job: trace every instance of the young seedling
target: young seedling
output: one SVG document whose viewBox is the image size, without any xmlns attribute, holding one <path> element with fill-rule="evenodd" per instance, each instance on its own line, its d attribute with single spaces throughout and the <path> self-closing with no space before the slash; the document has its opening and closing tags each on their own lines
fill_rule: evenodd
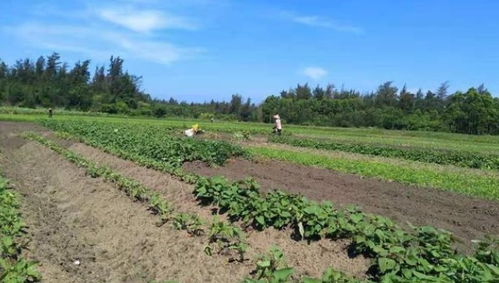
<svg viewBox="0 0 499 283">
<path fill-rule="evenodd" d="M 199 217 L 198 215 L 185 213 L 179 213 L 173 217 L 173 226 L 175 229 L 182 230 L 186 230 L 189 234 L 194 236 L 198 236 L 203 235 L 204 231 L 202 227 L 202 222 Z"/>
<path fill-rule="evenodd" d="M 229 255 L 233 256 L 228 261 L 237 261 L 241 262 L 245 260 L 244 258 L 244 254 L 247 249 L 247 244 L 245 241 L 245 236 L 243 231 L 239 228 L 229 224 L 216 218 L 215 218 L 210 227 L 209 240 L 210 240 L 209 244 L 205 248 L 205 253 L 211 256 L 215 247 L 218 254 Z M 235 251 L 237 257 L 232 255 Z"/>
<path fill-rule="evenodd" d="M 287 266 L 285 262 L 284 255 L 282 251 L 277 247 L 273 246 L 268 253 L 259 257 L 257 263 L 256 269 L 252 272 L 255 276 L 252 278 L 247 278 L 243 281 L 246 283 L 252 283 L 265 282 L 280 283 L 289 282 L 289 278 L 293 273 L 293 268 Z"/>
<path fill-rule="evenodd" d="M 149 201 L 151 208 L 156 214 L 160 216 L 161 222 L 159 226 L 160 226 L 165 223 L 170 219 L 172 210 L 169 203 L 158 194 L 156 193 L 155 193 L 150 196 Z"/>
</svg>

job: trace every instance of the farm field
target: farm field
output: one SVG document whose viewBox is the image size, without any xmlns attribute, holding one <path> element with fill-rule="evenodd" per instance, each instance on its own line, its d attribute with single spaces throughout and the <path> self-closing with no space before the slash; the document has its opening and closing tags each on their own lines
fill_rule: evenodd
<svg viewBox="0 0 499 283">
<path fill-rule="evenodd" d="M 430 147 L 436 149 L 451 149 L 481 152 L 486 152 L 495 153 L 499 152 L 499 137 L 495 136 L 485 135 L 477 136 L 451 133 L 416 131 L 408 131 L 388 130 L 372 128 L 348 128 L 326 127 L 291 125 L 286 125 L 286 131 L 297 136 L 316 137 L 330 140 L 372 144 L 382 144 L 400 146 Z M 265 135 L 269 134 L 271 130 L 268 124 L 249 122 L 236 122 L 216 121 L 212 123 L 207 120 L 201 120 L 202 125 L 206 130 L 213 131 L 231 133 L 238 131 L 246 131 L 253 134 L 260 134 Z M 129 123 L 142 123 L 146 120 L 148 125 L 157 125 L 176 128 L 184 128 L 189 127 L 193 124 L 200 122 L 200 120 L 171 118 L 163 119 L 157 119 L 133 117 L 105 117 L 106 121 L 115 121 L 119 122 L 125 120 Z M 25 121 L 35 121 L 41 119 L 46 118 L 46 113 L 26 114 L 22 112 L 18 114 L 10 114 L 5 110 L 0 109 L 0 119 L 4 120 Z M 88 114 L 82 115 L 70 112 L 62 117 L 56 116 L 53 118 L 71 119 L 77 116 L 77 119 L 94 120 L 104 119 L 104 117 L 92 116 Z"/>
<path fill-rule="evenodd" d="M 182 282 L 290 282 L 424 281 L 428 280 L 481 282 L 492 281 L 499 276 L 497 243 L 493 238 L 499 235 L 499 173 L 497 165 L 499 153 L 499 138 L 492 136 L 469 136 L 456 134 L 295 126 L 290 125 L 280 140 L 268 137 L 269 124 L 216 122 L 175 119 L 155 119 L 61 115 L 49 120 L 38 114 L 0 114 L 0 151 L 3 155 L 0 168 L 22 193 L 22 211 L 32 238 L 26 257 L 40 262 L 37 268 L 44 277 L 57 281 L 129 281 L 171 280 Z M 181 137 L 179 131 L 199 122 L 206 134 L 191 140 Z M 56 236 L 47 237 L 49 230 Z M 301 139 L 308 144 L 296 144 Z"/>
</svg>

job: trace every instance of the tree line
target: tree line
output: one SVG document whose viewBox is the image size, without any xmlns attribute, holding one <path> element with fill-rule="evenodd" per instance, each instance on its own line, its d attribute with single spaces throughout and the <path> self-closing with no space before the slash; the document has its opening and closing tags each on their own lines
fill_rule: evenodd
<svg viewBox="0 0 499 283">
<path fill-rule="evenodd" d="M 110 57 L 109 67 L 97 66 L 92 77 L 89 70 L 90 60 L 77 61 L 71 69 L 67 63 L 61 62 L 59 54 L 54 53 L 47 57 L 40 56 L 37 60 L 25 59 L 16 61 L 13 66 L 9 66 L 0 60 L 0 102 L 4 104 L 31 108 L 38 107 L 58 107 L 88 111 L 95 111 L 113 113 L 126 113 L 133 109 L 138 109 L 142 103 L 148 103 L 152 98 L 140 90 L 140 77 L 134 76 L 123 70 L 123 60 L 119 57 Z"/>
<path fill-rule="evenodd" d="M 279 113 L 288 123 L 330 126 L 351 127 L 378 127 L 387 129 L 445 131 L 472 134 L 499 134 L 499 98 L 494 98 L 484 85 L 469 89 L 465 92 L 458 91 L 451 94 L 448 91 L 449 86 L 447 82 L 442 83 L 436 91 L 429 91 L 425 93 L 420 89 L 415 93 L 409 92 L 405 86 L 400 90 L 390 82 L 385 82 L 378 87 L 376 91 L 366 94 L 362 94 L 354 90 L 336 89 L 332 84 L 324 88 L 318 86 L 312 89 L 306 84 L 281 92 L 279 96 L 268 96 L 261 105 L 264 121 L 269 122 L 272 113 Z"/>
<path fill-rule="evenodd" d="M 382 83 L 375 91 L 368 93 L 361 93 L 355 90 L 338 89 L 333 85 L 311 87 L 307 84 L 299 84 L 295 87 L 267 97 L 263 102 L 257 105 L 237 94 L 233 95 L 230 101 L 211 101 L 203 103 L 179 102 L 172 98 L 168 100 L 153 99 L 150 95 L 141 90 L 141 77 L 130 74 L 123 69 L 123 58 L 111 56 L 108 66 L 97 66 L 91 76 L 90 69 L 90 60 L 78 61 L 70 68 L 67 63 L 61 61 L 59 54 L 54 53 L 46 57 L 40 56 L 37 60 L 23 59 L 10 66 L 0 60 L 0 104 L 33 108 L 38 107 L 56 107 L 76 110 L 161 117 L 165 116 L 271 122 L 272 114 L 279 113 L 284 122 L 296 124 L 349 127 L 375 127 L 394 129 L 445 131 L 473 134 L 499 134 L 499 98 L 494 98 L 483 85 L 462 92 L 448 93 L 449 86 L 447 82 L 443 83 L 434 91 L 424 91 L 411 92 L 405 86 L 400 89 L 391 82 Z"/>
</svg>

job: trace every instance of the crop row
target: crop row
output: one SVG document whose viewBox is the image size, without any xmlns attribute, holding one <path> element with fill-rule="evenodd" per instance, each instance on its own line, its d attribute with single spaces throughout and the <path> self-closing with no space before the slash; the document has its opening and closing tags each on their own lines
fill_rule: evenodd
<svg viewBox="0 0 499 283">
<path fill-rule="evenodd" d="M 360 283 L 361 281 L 330 268 L 327 269 L 320 278 L 305 277 L 293 280 L 294 269 L 287 265 L 283 252 L 276 246 L 272 246 L 268 253 L 261 255 L 257 258 L 256 268 L 253 272 L 253 277 L 244 279 L 243 283 L 282 283 L 291 282 L 314 283 Z"/>
<path fill-rule="evenodd" d="M 177 137 L 172 135 L 163 127 L 140 125 L 126 125 L 122 123 L 110 123 L 86 121 L 66 120 L 42 120 L 43 125 L 54 130 L 59 131 L 67 132 L 73 135 L 85 137 L 90 144 L 94 145 L 98 144 L 118 148 L 124 151 L 161 161 L 175 167 L 179 167 L 185 162 L 198 160 L 206 162 L 210 164 L 222 165 L 227 159 L 233 156 L 246 156 L 249 154 L 240 147 L 223 141 L 210 141 L 197 139 Z"/>
<path fill-rule="evenodd" d="M 7 180 L 0 176 L 0 282 L 33 282 L 41 280 L 41 276 L 37 269 L 37 263 L 24 259 L 21 253 L 27 242 L 24 238 L 25 232 L 25 225 L 21 218 L 19 207 L 20 207 L 17 194 L 11 189 Z"/>
<path fill-rule="evenodd" d="M 207 178 L 184 173 L 181 169 L 170 166 L 171 163 L 166 160 L 162 163 L 168 164 L 162 168 L 161 161 L 142 156 L 138 153 L 128 154 L 122 149 L 91 139 L 96 145 L 109 151 L 151 167 L 175 174 L 185 180 L 196 185 L 195 192 L 200 201 L 215 204 L 233 220 L 237 220 L 260 229 L 271 227 L 277 228 L 292 227 L 300 237 L 311 240 L 322 237 L 336 238 L 349 238 L 353 241 L 352 250 L 373 258 L 370 274 L 372 280 L 390 280 L 394 281 L 423 280 L 486 282 L 498 277 L 499 252 L 497 250 L 497 242 L 482 242 L 474 256 L 459 255 L 452 247 L 452 238 L 449 233 L 429 227 L 415 227 L 411 233 L 406 232 L 388 219 L 383 217 L 363 213 L 356 209 L 340 210 L 336 209 L 329 203 L 319 204 L 297 195 L 291 195 L 278 191 L 264 195 L 260 193 L 258 186 L 254 181 L 246 180 L 238 182 L 229 182 L 221 177 Z"/>
<path fill-rule="evenodd" d="M 383 217 L 364 213 L 354 208 L 343 210 L 335 209 L 331 203 L 326 202 L 319 204 L 298 195 L 292 195 L 277 191 L 262 195 L 259 191 L 258 185 L 252 180 L 229 182 L 222 177 L 199 178 L 195 191 L 196 195 L 202 202 L 217 205 L 234 221 L 238 220 L 261 229 L 272 227 L 279 229 L 291 226 L 300 237 L 311 240 L 323 237 L 334 239 L 345 238 L 352 238 L 352 250 L 359 254 L 363 254 L 373 259 L 370 269 L 371 280 L 393 282 L 404 282 L 412 280 L 450 282 L 488 282 L 499 276 L 499 250 L 497 250 L 497 240 L 483 241 L 474 256 L 459 255 L 452 247 L 452 238 L 450 233 L 430 227 L 413 227 L 411 234 L 405 231 L 388 219 Z"/>
<path fill-rule="evenodd" d="M 330 150 L 340 151 L 370 155 L 404 159 L 408 160 L 446 165 L 453 165 L 461 167 L 488 169 L 499 169 L 499 155 L 487 155 L 474 152 L 470 152 L 443 150 L 438 150 L 410 147 L 394 147 L 383 145 L 366 144 L 356 143 L 346 143 L 316 139 L 299 138 L 290 136 L 269 136 L 269 142 L 284 144 L 301 147 Z"/>
<path fill-rule="evenodd" d="M 172 207 L 159 193 L 153 191 L 134 180 L 115 172 L 110 168 L 106 166 L 100 166 L 86 159 L 80 155 L 64 148 L 42 136 L 32 133 L 25 133 L 25 138 L 36 141 L 63 156 L 71 162 L 76 164 L 79 167 L 84 168 L 87 174 L 93 177 L 101 177 L 110 182 L 114 183 L 130 197 L 135 200 L 146 202 L 149 204 L 150 209 L 160 216 L 163 223 L 167 221 L 171 216 Z"/>
</svg>

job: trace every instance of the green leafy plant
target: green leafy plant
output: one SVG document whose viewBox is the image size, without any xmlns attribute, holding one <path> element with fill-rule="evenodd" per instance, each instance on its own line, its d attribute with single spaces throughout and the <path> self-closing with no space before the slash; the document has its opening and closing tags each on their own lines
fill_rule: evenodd
<svg viewBox="0 0 499 283">
<path fill-rule="evenodd" d="M 3 282 L 21 283 L 28 282 L 37 282 L 41 280 L 41 275 L 37 269 L 37 263 L 30 261 L 28 261 L 22 258 L 14 261 L 10 261 L 2 258 L 0 260 L 0 281 Z"/>
<path fill-rule="evenodd" d="M 126 152 L 135 156 L 145 158 L 149 158 L 173 168 L 180 168 L 184 162 L 199 160 L 204 161 L 210 164 L 222 165 L 227 159 L 233 156 L 247 156 L 250 154 L 238 146 L 222 141 L 216 141 L 197 139 L 189 139 L 172 135 L 163 129 L 156 126 L 143 124 L 139 125 L 128 125 L 121 123 L 108 123 L 95 121 L 73 120 L 66 120 L 44 119 L 41 124 L 58 132 L 64 132 L 75 136 L 94 146 L 96 146 L 114 151 Z"/>
<path fill-rule="evenodd" d="M 496 265 L 494 266 L 499 266 L 499 238 L 493 236 L 489 236 L 481 241 L 477 241 L 477 248 L 475 252 L 475 258 L 481 262 L 487 264 Z"/>
<path fill-rule="evenodd" d="M 170 219 L 172 210 L 170 204 L 157 193 L 152 193 L 150 196 L 149 202 L 151 206 L 151 209 L 160 216 L 162 223 L 166 222 Z"/>
<path fill-rule="evenodd" d="M 242 130 L 244 131 L 237 131 L 233 133 L 233 138 L 237 140 L 246 141 L 250 140 L 251 136 L 250 132 L 246 130 Z"/>
<path fill-rule="evenodd" d="M 24 238 L 25 234 L 25 225 L 21 218 L 19 208 L 18 195 L 11 189 L 7 180 L 0 176 L 0 282 L 35 282 L 40 280 L 41 276 L 37 269 L 37 263 L 23 258 L 21 254 L 26 242 Z"/>
<path fill-rule="evenodd" d="M 259 257 L 256 264 L 256 268 L 253 272 L 253 278 L 248 278 L 243 281 L 246 283 L 255 283 L 260 282 L 277 283 L 281 283 L 288 282 L 294 270 L 286 265 L 283 252 L 277 247 L 273 246 L 268 253 Z"/>
<path fill-rule="evenodd" d="M 337 271 L 331 268 L 328 268 L 323 274 L 321 278 L 320 279 L 307 277 L 303 278 L 302 282 L 305 283 L 359 283 L 363 281 L 361 281 L 351 277 L 343 273 L 344 272 Z"/>
<path fill-rule="evenodd" d="M 473 282 L 472 278 L 485 280 L 496 274 L 496 268 L 491 264 L 481 263 L 477 258 L 458 255 L 452 247 L 452 237 L 448 232 L 429 227 L 412 227 L 413 233 L 405 231 L 387 218 L 363 213 L 356 207 L 337 210 L 329 203 L 318 204 L 301 197 L 278 192 L 262 195 L 254 181 L 248 180 L 237 182 L 230 182 L 222 177 L 198 179 L 195 193 L 202 202 L 217 205 L 233 219 L 251 223 L 259 229 L 270 227 L 281 228 L 288 226 L 294 227 L 303 238 L 312 239 L 323 237 L 340 238 L 351 238 L 353 251 L 373 258 L 370 274 L 375 281 L 391 280 L 397 282 L 409 280 L 431 280 L 450 281 L 460 277 Z M 485 258 L 487 254 L 482 251 L 481 255 Z"/>
<path fill-rule="evenodd" d="M 211 256 L 214 251 L 219 254 L 228 255 L 232 257 L 229 261 L 237 260 L 241 262 L 245 260 L 244 255 L 246 251 L 248 246 L 245 240 L 245 235 L 243 231 L 239 228 L 229 224 L 216 218 L 215 218 L 210 226 L 209 231 L 209 243 L 205 249 L 205 253 Z"/>
<path fill-rule="evenodd" d="M 202 225 L 202 222 L 198 215 L 185 213 L 177 213 L 172 219 L 172 224 L 175 229 L 180 230 L 186 230 L 190 235 L 199 236 L 203 234 L 204 232 Z"/>
</svg>

